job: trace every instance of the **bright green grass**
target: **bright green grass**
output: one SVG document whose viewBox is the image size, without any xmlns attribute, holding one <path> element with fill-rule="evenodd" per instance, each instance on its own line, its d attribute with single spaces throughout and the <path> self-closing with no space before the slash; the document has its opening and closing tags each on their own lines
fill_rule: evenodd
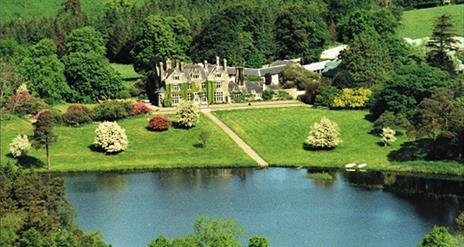
<svg viewBox="0 0 464 247">
<path fill-rule="evenodd" d="M 398 30 L 400 37 L 406 37 L 414 39 L 426 37 L 430 37 L 432 33 L 434 23 L 438 16 L 446 13 L 451 15 L 456 33 L 460 36 L 464 36 L 464 4 L 459 5 L 453 5 L 438 7 L 414 10 L 407 11 L 403 12 L 402 23 Z"/>
<path fill-rule="evenodd" d="M 148 117 L 131 118 L 120 121 L 120 125 L 125 128 L 129 141 L 129 146 L 125 151 L 116 155 L 106 155 L 102 153 L 91 151 L 90 147 L 94 139 L 94 133 L 97 123 L 90 124 L 78 127 L 69 127 L 59 126 L 54 129 L 58 137 L 58 142 L 51 147 L 52 170 L 61 172 L 70 171 L 91 171 L 120 170 L 185 167 L 225 167 L 256 166 L 255 162 L 248 157 L 227 135 L 203 115 L 198 126 L 189 130 L 172 128 L 164 132 L 152 132 L 145 129 Z M 13 158 L 7 156 L 9 142 L 20 133 L 32 134 L 31 122 L 14 116 L 12 119 L 1 122 L 1 154 L 2 164 Z M 208 129 L 211 134 L 205 148 L 193 147 L 197 142 L 198 136 L 202 129 Z M 29 156 L 45 161 L 45 150 L 30 150 Z M 45 170 L 45 167 L 39 169 Z"/>
<path fill-rule="evenodd" d="M 60 8 L 62 3 L 65 0 L 0 0 L 0 22 L 4 22 L 20 18 L 45 17 L 50 17 L 55 16 Z M 94 17 L 103 13 L 105 2 L 104 0 L 81 0 L 81 6 L 83 11 L 90 17 Z M 144 0 L 133 0 L 138 4 L 144 3 Z"/>
<path fill-rule="evenodd" d="M 397 142 L 391 147 L 386 148 L 379 145 L 380 137 L 369 134 L 372 128 L 372 123 L 364 119 L 368 112 L 362 111 L 339 111 L 314 109 L 306 107 L 293 107 L 289 108 L 260 109 L 246 110 L 218 111 L 213 113 L 218 116 L 264 158 L 268 162 L 272 165 L 281 166 L 297 166 L 342 168 L 346 163 L 367 163 L 369 169 L 390 170 L 408 172 L 420 172 L 464 175 L 464 165 L 454 162 L 431 162 L 421 161 L 398 163 L 400 162 L 390 162 L 387 157 L 390 152 L 399 148 L 401 143 L 406 142 L 406 137 L 399 137 Z M 311 151 L 303 149 L 303 144 L 313 123 L 320 120 L 324 115 L 339 125 L 343 142 L 333 150 L 327 151 Z"/>
<path fill-rule="evenodd" d="M 134 80 L 139 78 L 143 76 L 141 75 L 136 72 L 131 64 L 118 64 L 112 63 L 111 65 L 116 71 L 120 73 L 123 80 Z"/>
</svg>

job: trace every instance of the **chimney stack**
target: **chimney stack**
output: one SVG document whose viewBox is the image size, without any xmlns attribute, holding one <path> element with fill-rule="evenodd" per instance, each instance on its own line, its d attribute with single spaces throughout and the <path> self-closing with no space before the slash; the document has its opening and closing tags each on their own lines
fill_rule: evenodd
<svg viewBox="0 0 464 247">
<path fill-rule="evenodd" d="M 176 69 L 180 69 L 179 65 L 179 61 L 177 59 L 176 64 Z"/>
<path fill-rule="evenodd" d="M 171 66 L 172 66 L 171 60 L 168 58 L 166 61 L 166 70 L 168 70 L 172 68 Z"/>
<path fill-rule="evenodd" d="M 220 65 L 219 58 L 220 57 L 216 56 L 216 66 L 219 67 Z"/>
<path fill-rule="evenodd" d="M 159 70 L 161 80 L 165 79 L 164 78 L 164 66 L 163 62 L 160 62 L 159 66 L 160 72 Z"/>
<path fill-rule="evenodd" d="M 203 61 L 204 68 L 207 73 L 208 70 L 208 61 L 206 60 Z"/>
<path fill-rule="evenodd" d="M 180 70 L 182 71 L 184 68 L 184 63 L 182 60 L 180 63 Z"/>
<path fill-rule="evenodd" d="M 224 58 L 223 61 L 224 71 L 227 71 L 227 59 Z"/>
</svg>

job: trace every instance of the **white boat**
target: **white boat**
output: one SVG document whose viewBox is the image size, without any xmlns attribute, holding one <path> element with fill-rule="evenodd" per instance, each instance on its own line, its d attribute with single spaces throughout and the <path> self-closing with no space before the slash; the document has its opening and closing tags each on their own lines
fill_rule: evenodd
<svg viewBox="0 0 464 247">
<path fill-rule="evenodd" d="M 363 164 L 360 164 L 356 167 L 359 168 L 364 168 L 368 165 L 365 163 L 361 163 Z"/>
<path fill-rule="evenodd" d="M 348 163 L 350 164 L 346 164 L 345 167 L 346 168 L 352 168 L 356 166 L 356 163 Z"/>
</svg>

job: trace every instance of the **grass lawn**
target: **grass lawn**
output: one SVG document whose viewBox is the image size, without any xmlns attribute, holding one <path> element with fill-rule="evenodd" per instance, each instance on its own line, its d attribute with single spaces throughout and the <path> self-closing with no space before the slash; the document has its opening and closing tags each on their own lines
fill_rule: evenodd
<svg viewBox="0 0 464 247">
<path fill-rule="evenodd" d="M 118 123 L 125 128 L 129 141 L 128 149 L 116 155 L 106 155 L 102 153 L 91 151 L 91 145 L 94 139 L 94 133 L 97 123 L 74 127 L 59 126 L 54 129 L 58 137 L 58 142 L 51 146 L 52 170 L 61 172 L 72 171 L 89 171 L 120 170 L 185 167 L 225 167 L 256 166 L 255 162 L 248 157 L 232 140 L 207 118 L 202 116 L 200 123 L 197 127 L 188 130 L 172 128 L 164 132 L 152 132 L 145 129 L 147 116 L 124 119 Z M 32 134 L 31 123 L 27 120 L 13 116 L 10 120 L 2 120 L 1 125 L 1 159 L 3 164 L 13 159 L 8 156 L 8 145 L 11 140 L 20 133 Z M 30 150 L 28 161 L 39 164 L 45 162 L 45 150 Z M 211 132 L 206 148 L 198 148 L 193 145 L 197 143 L 198 136 L 202 129 L 207 129 Z M 44 166 L 38 170 L 46 170 Z"/>
<path fill-rule="evenodd" d="M 330 167 L 342 168 L 346 163 L 367 163 L 369 168 L 373 169 L 412 172 L 423 172 L 460 175 L 464 175 L 464 165 L 457 162 L 429 162 L 425 161 L 395 162 L 389 161 L 387 155 L 394 150 L 398 150 L 403 142 L 407 141 L 406 137 L 399 137 L 398 141 L 391 147 L 386 148 L 379 145 L 380 137 L 369 134 L 373 124 L 363 118 L 367 115 L 367 111 L 337 111 L 314 109 L 306 107 L 293 107 L 289 108 L 258 109 L 246 110 L 217 111 L 213 113 L 220 118 L 251 146 L 268 162 L 272 165 L 285 166 Z M 327 151 L 311 151 L 303 149 L 303 144 L 308 134 L 310 127 L 315 121 L 319 121 L 324 115 L 338 124 L 341 130 L 343 143 L 333 150 Z"/>
<path fill-rule="evenodd" d="M 0 17 L 1 15 L 0 21 L 3 22 L 14 20 L 18 18 L 43 17 L 48 17 L 55 16 L 61 7 L 63 0 L 0 0 Z M 81 4 L 82 10 L 91 17 L 102 14 L 104 10 L 105 1 L 101 0 L 80 0 Z M 138 4 L 142 4 L 145 0 L 134 0 Z"/>
<path fill-rule="evenodd" d="M 437 17 L 441 15 L 446 13 L 451 15 L 456 33 L 460 36 L 464 36 L 464 4 L 459 5 L 453 5 L 430 8 L 405 11 L 402 18 L 402 24 L 398 30 L 400 37 L 406 37 L 414 39 L 426 37 L 430 37 L 432 33 L 433 26 Z"/>
<path fill-rule="evenodd" d="M 120 64 L 112 63 L 111 65 L 113 68 L 114 69 L 121 74 L 122 79 L 126 81 L 133 81 L 143 76 L 139 74 L 134 70 L 132 64 Z"/>
</svg>

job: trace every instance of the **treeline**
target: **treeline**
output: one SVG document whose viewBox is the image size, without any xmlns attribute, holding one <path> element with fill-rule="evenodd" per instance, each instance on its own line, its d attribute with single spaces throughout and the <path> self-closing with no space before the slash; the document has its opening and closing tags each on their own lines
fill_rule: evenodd
<svg viewBox="0 0 464 247">
<path fill-rule="evenodd" d="M 344 0 L 340 1 L 330 0 L 294 0 L 290 1 L 276 0 L 269 1 L 259 0 L 236 0 L 232 1 L 188 0 L 161 1 L 149 0 L 140 6 L 129 0 L 111 0 L 105 5 L 104 14 L 100 16 L 88 16 L 81 10 L 79 0 L 66 0 L 55 18 L 37 18 L 11 21 L 0 26 L 0 39 L 11 39 L 21 44 L 33 44 L 45 38 L 53 39 L 57 47 L 57 55 L 62 56 L 65 51 L 64 44 L 67 36 L 74 29 L 86 26 L 93 26 L 105 39 L 106 55 L 112 62 L 125 63 L 137 62 L 136 55 L 130 53 L 139 41 L 147 36 L 143 27 L 158 25 L 164 30 L 152 35 L 161 35 L 164 42 L 171 42 L 172 36 L 179 47 L 170 49 L 180 49 L 182 59 L 198 62 L 205 59 L 214 60 L 216 55 L 226 58 L 233 64 L 245 64 L 256 67 L 276 59 L 302 57 L 304 62 L 317 62 L 321 49 L 334 41 L 344 41 L 343 36 L 338 35 L 342 28 L 340 25 L 345 21 L 347 14 L 356 9 L 378 11 L 383 7 L 382 1 L 366 0 Z M 387 10 L 398 18 L 399 10 L 391 6 Z M 163 28 L 168 21 L 170 23 L 168 28 Z M 160 16 L 155 19 L 149 15 Z"/>
</svg>

